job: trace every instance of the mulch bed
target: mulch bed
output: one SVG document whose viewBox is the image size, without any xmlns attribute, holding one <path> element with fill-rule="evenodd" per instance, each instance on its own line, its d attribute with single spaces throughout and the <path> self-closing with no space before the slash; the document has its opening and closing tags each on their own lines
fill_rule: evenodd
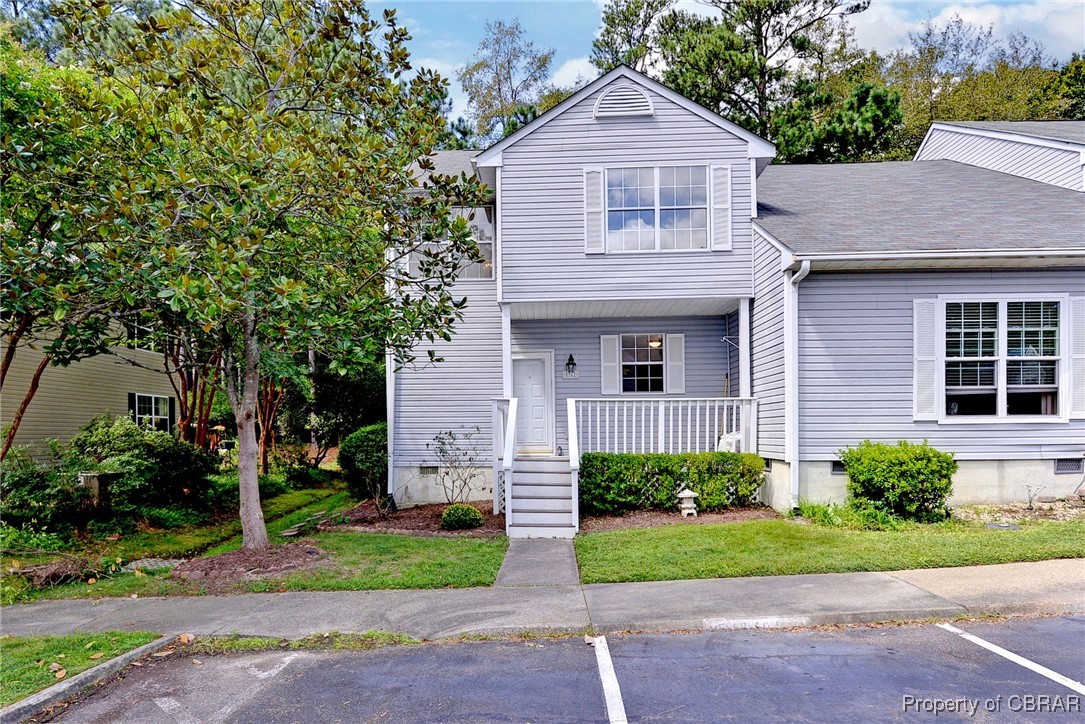
<svg viewBox="0 0 1085 724">
<path fill-rule="evenodd" d="M 377 532 L 426 537 L 497 537 L 505 534 L 505 518 L 504 514 L 494 515 L 492 502 L 477 501 L 469 503 L 483 514 L 483 523 L 481 527 L 462 531 L 441 531 L 439 525 L 441 516 L 448 504 L 430 504 L 401 509 L 387 514 L 384 519 L 379 516 L 372 502 L 365 502 L 334 518 L 335 522 L 323 522 L 318 526 L 319 530 L 330 531 Z"/>
<path fill-rule="evenodd" d="M 211 585 L 217 588 L 226 588 L 239 581 L 281 576 L 287 573 L 314 568 L 321 565 L 324 552 L 317 548 L 299 541 L 271 547 L 263 550 L 240 549 L 209 557 L 191 559 L 175 567 L 171 572 L 171 577 Z"/>
<path fill-rule="evenodd" d="M 767 507 L 734 508 L 720 513 L 701 512 L 695 517 L 684 518 L 677 512 L 659 511 L 651 510 L 630 512 L 623 516 L 581 517 L 580 532 L 597 532 L 636 528 L 644 528 L 674 525 L 690 525 L 728 523 L 756 520 L 776 519 L 781 517 L 776 511 Z"/>
</svg>

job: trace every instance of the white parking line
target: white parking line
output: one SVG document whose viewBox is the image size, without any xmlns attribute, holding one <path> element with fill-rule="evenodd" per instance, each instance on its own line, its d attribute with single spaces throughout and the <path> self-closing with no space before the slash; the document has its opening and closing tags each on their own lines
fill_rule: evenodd
<svg viewBox="0 0 1085 724">
<path fill-rule="evenodd" d="M 1085 695 L 1085 685 L 1012 652 L 1002 648 L 979 637 L 975 636 L 947 623 L 943 623 L 938 626 L 998 655 L 1066 687 L 1080 694 Z"/>
<path fill-rule="evenodd" d="M 613 724 L 626 724 L 627 720 L 620 689 L 614 669 L 607 642 L 605 636 L 594 637 L 593 642 L 609 720 Z"/>
<path fill-rule="evenodd" d="M 168 714 L 179 724 L 200 724 L 200 719 L 192 714 L 175 699 L 172 697 L 160 697 L 153 700 L 156 705 L 163 711 Z"/>
</svg>

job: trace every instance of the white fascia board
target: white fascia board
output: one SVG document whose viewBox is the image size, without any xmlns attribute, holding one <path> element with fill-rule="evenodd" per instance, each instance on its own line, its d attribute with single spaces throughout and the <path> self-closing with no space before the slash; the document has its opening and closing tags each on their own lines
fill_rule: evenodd
<svg viewBox="0 0 1085 724">
<path fill-rule="evenodd" d="M 813 262 L 886 260 L 901 259 L 941 259 L 974 258 L 1027 257 L 1069 257 L 1082 256 L 1085 264 L 1085 246 L 1077 248 L 1006 249 L 968 250 L 927 250 L 892 252 L 881 251 L 815 254 L 796 254 L 796 260 L 809 260 Z"/>
<path fill-rule="evenodd" d="M 951 122 L 934 122 L 930 127 L 913 160 L 921 160 L 924 148 L 933 131 L 938 130 L 1010 141 L 1032 145 L 1065 150 L 1079 150 L 1085 152 L 1085 144 L 1046 138 L 1021 133 L 957 125 Z"/>
<path fill-rule="evenodd" d="M 770 158 L 775 156 L 777 150 L 773 144 L 746 130 L 661 84 L 623 64 L 596 79 L 574 94 L 507 137 L 495 143 L 474 158 L 476 166 L 495 166 L 501 164 L 501 151 L 518 142 L 604 86 L 620 78 L 626 78 L 655 92 L 700 117 L 747 142 L 749 158 Z"/>
</svg>

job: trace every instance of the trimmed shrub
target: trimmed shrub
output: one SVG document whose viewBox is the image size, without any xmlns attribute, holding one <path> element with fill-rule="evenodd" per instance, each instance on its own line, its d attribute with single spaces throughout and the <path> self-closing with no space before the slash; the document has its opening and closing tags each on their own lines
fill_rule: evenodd
<svg viewBox="0 0 1085 724">
<path fill-rule="evenodd" d="M 847 492 L 856 506 L 873 508 L 907 520 L 930 522 L 945 519 L 949 513 L 946 502 L 952 491 L 952 478 L 959 466 L 951 454 L 937 450 L 926 443 L 918 444 L 905 441 L 892 445 L 865 440 L 854 448 L 846 448 L 838 453 L 848 475 Z"/>
<path fill-rule="evenodd" d="M 218 461 L 198 447 L 178 440 L 166 433 L 138 426 L 130 418 L 123 416 L 113 418 L 107 416 L 92 419 L 71 442 L 73 462 L 84 469 L 113 474 L 108 493 L 111 507 L 115 515 L 141 517 L 143 508 L 158 508 L 180 506 L 197 509 L 209 507 L 210 477 L 217 469 Z"/>
<path fill-rule="evenodd" d="M 583 515 L 620 515 L 630 511 L 647 509 L 678 510 L 677 494 L 684 486 L 699 494 L 697 505 L 699 510 L 709 512 L 752 504 L 760 486 L 765 463 L 758 455 L 747 453 L 712 452 L 679 454 L 586 453 L 581 458 L 579 489 L 580 509 Z"/>
<path fill-rule="evenodd" d="M 357 500 L 376 499 L 383 496 L 388 475 L 387 423 L 383 422 L 361 428 L 346 437 L 339 448 L 338 463 L 346 478 L 348 493 Z"/>
<path fill-rule="evenodd" d="M 459 503 L 448 506 L 443 512 L 439 523 L 441 530 L 463 530 L 477 528 L 483 524 L 484 520 L 480 511 L 471 505 Z"/>
</svg>

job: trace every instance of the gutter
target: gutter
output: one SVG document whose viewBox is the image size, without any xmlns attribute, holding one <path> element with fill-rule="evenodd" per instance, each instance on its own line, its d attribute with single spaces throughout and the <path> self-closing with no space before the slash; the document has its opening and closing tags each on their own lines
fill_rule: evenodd
<svg viewBox="0 0 1085 724">
<path fill-rule="evenodd" d="M 786 448 L 785 455 L 789 466 L 790 484 L 789 501 L 791 509 L 798 505 L 799 489 L 799 399 L 798 368 L 799 352 L 798 315 L 798 285 L 804 280 L 811 270 L 811 260 L 805 259 L 800 262 L 798 270 L 788 270 L 785 291 L 786 337 L 785 342 L 785 382 Z"/>
</svg>

